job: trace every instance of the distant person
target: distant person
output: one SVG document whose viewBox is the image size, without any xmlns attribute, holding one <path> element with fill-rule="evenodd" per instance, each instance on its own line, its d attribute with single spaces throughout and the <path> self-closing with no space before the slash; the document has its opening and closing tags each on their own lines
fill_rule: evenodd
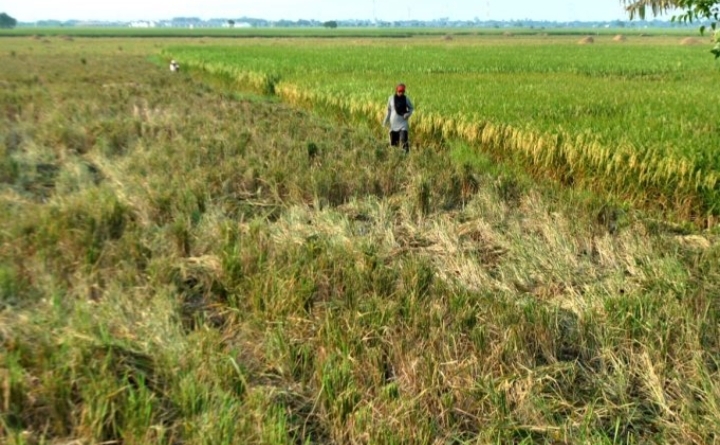
<svg viewBox="0 0 720 445">
<path fill-rule="evenodd" d="M 409 124 L 408 120 L 413 113 L 414 109 L 410 98 L 405 95 L 406 86 L 402 82 L 396 86 L 395 93 L 389 97 L 387 108 L 387 112 L 383 122 L 383 126 L 389 126 L 390 146 L 399 146 L 401 145 L 406 155 L 409 151 Z"/>
<path fill-rule="evenodd" d="M 179 72 L 180 68 L 179 64 L 174 60 L 171 60 L 170 65 L 170 71 L 173 72 Z"/>
</svg>

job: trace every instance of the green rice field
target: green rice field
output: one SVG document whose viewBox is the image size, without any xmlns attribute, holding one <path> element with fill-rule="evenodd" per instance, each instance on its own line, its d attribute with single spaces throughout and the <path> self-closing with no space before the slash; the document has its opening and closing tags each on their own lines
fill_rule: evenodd
<svg viewBox="0 0 720 445">
<path fill-rule="evenodd" d="M 413 127 L 420 135 L 460 138 L 499 158 L 515 160 L 532 170 L 571 184 L 581 185 L 635 201 L 653 204 L 687 218 L 700 219 L 720 212 L 719 159 L 715 154 L 720 130 L 714 98 L 720 67 L 709 53 L 710 39 L 671 37 L 626 37 L 622 40 L 611 35 L 594 36 L 592 44 L 581 44 L 579 36 L 468 36 L 362 40 L 314 40 L 308 41 L 240 39 L 218 44 L 172 46 L 165 53 L 191 67 L 234 79 L 238 85 L 279 95 L 287 101 L 334 109 L 373 123 L 381 120 L 385 100 L 396 82 L 405 82 L 418 109 Z"/>
</svg>

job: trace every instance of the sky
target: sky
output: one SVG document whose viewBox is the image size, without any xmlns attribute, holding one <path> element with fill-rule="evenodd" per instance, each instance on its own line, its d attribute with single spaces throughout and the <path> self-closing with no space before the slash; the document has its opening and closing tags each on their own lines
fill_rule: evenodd
<svg viewBox="0 0 720 445">
<path fill-rule="evenodd" d="M 60 0 L 3 0 L 8 6 L 0 5 L 0 12 L 4 12 L 21 22 L 32 22 L 40 20 L 83 20 L 122 21 L 170 19 L 174 17 L 197 17 L 203 19 L 220 18 L 235 19 L 243 17 L 261 18 L 273 21 L 283 19 L 295 21 L 300 19 L 315 20 L 377 19 L 385 21 L 408 20 L 428 20 L 446 17 L 455 20 L 511 20 L 592 21 L 629 20 L 619 0 L 355 0 L 132 0 L 116 1 Z"/>
</svg>

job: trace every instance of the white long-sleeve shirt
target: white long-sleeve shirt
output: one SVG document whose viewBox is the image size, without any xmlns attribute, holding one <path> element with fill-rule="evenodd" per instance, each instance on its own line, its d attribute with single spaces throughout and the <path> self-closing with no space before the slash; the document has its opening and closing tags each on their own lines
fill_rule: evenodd
<svg viewBox="0 0 720 445">
<path fill-rule="evenodd" d="M 407 102 L 408 112 L 405 114 L 406 118 L 396 112 L 394 102 L 394 94 L 389 97 L 387 108 L 387 112 L 383 122 L 384 127 L 390 125 L 390 131 L 399 131 L 403 130 L 407 131 L 409 128 L 409 124 L 408 120 L 415 110 L 409 97 L 405 96 Z"/>
</svg>

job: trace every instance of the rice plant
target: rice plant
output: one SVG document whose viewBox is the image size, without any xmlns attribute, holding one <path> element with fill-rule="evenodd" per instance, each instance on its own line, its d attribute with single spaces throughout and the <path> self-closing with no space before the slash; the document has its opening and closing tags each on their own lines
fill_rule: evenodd
<svg viewBox="0 0 720 445">
<path fill-rule="evenodd" d="M 479 156 L 471 142 L 427 137 L 408 157 L 392 150 L 372 125 L 358 125 L 348 113 L 311 112 L 258 94 L 230 90 L 225 80 L 195 72 L 169 73 L 156 45 L 178 44 L 173 40 L 76 38 L 57 49 L 34 39 L 0 39 L 0 54 L 17 51 L 0 64 L 3 87 L 0 97 L 0 282 L 0 441 L 7 444 L 76 443 L 242 444 L 251 443 L 712 443 L 720 425 L 718 377 L 720 275 L 716 234 L 646 214 L 617 197 L 541 181 L 497 160 L 492 149 Z M 531 148 L 535 140 L 511 128 L 485 125 L 490 145 L 514 138 Z M 578 140 L 547 137 L 545 144 L 557 146 Z"/>
</svg>

